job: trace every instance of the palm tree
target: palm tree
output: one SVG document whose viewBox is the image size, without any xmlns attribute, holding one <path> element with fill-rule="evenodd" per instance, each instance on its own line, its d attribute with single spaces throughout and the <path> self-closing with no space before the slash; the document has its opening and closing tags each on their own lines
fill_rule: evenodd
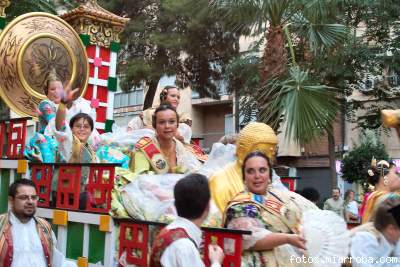
<svg viewBox="0 0 400 267">
<path fill-rule="evenodd" d="M 265 45 L 262 58 L 262 63 L 260 67 L 261 77 L 265 81 L 276 76 L 280 76 L 286 72 L 288 60 L 286 45 L 292 37 L 287 35 L 289 26 L 296 29 L 296 39 L 305 40 L 311 51 L 316 52 L 321 46 L 330 47 L 340 42 L 346 34 L 346 28 L 342 25 L 330 22 L 335 19 L 333 12 L 336 8 L 334 0 L 213 0 L 211 3 L 227 16 L 227 18 L 235 27 L 239 28 L 248 27 L 252 29 L 252 35 L 258 35 L 263 34 L 265 37 Z"/>
<path fill-rule="evenodd" d="M 346 27 L 335 22 L 335 1 L 321 0 L 214 0 L 213 4 L 225 13 L 229 21 L 236 27 L 250 27 L 253 34 L 265 36 L 265 43 L 262 56 L 258 63 L 254 59 L 254 51 L 249 51 L 252 56 L 244 55 L 232 64 L 239 67 L 238 72 L 243 72 L 243 61 L 251 60 L 250 66 L 254 66 L 254 63 L 259 64 L 260 73 L 259 86 L 255 89 L 254 85 L 244 93 L 251 96 L 244 99 L 246 107 L 251 106 L 249 102 L 257 102 L 258 119 L 272 125 L 277 131 L 283 119 L 290 127 L 285 128 L 288 137 L 302 143 L 309 142 L 328 129 L 329 130 L 338 110 L 338 106 L 332 93 L 332 88 L 322 85 L 312 77 L 307 70 L 301 70 L 296 60 L 296 52 L 291 40 L 295 40 L 299 45 L 295 48 L 301 48 L 303 52 L 302 57 L 308 61 L 316 53 L 327 52 L 328 49 L 332 49 L 344 39 L 347 33 Z M 297 34 L 290 34 L 289 29 L 293 30 Z M 291 59 L 289 64 L 288 51 L 290 51 Z M 258 79 L 249 78 L 254 81 Z"/>
<path fill-rule="evenodd" d="M 276 131 L 281 127 L 286 128 L 285 133 L 286 137 L 302 144 L 307 143 L 327 132 L 330 143 L 330 147 L 334 146 L 333 132 L 332 126 L 340 106 L 335 97 L 335 91 L 331 87 L 324 85 L 322 81 L 308 70 L 302 70 L 297 62 L 296 57 L 301 57 L 306 67 L 316 53 L 326 53 L 331 52 L 347 37 L 347 28 L 337 23 L 335 13 L 337 9 L 337 0 L 214 0 L 213 5 L 226 14 L 228 20 L 236 27 L 250 27 L 254 35 L 262 35 L 265 42 L 262 56 L 259 61 L 259 85 L 254 88 L 254 82 L 257 78 L 247 76 L 243 79 L 253 81 L 252 87 L 246 87 L 246 82 L 237 84 L 244 85 L 242 104 L 248 115 L 253 113 L 255 106 L 257 113 L 257 119 L 270 124 Z M 241 72 L 251 56 L 243 55 L 233 63 L 232 71 L 229 76 L 232 77 Z M 334 154 L 330 154 L 331 169 L 334 170 Z M 332 183 L 336 183 L 336 174 L 332 171 Z M 249 64 L 252 69 L 256 61 L 252 59 Z M 290 54 L 290 62 L 288 56 L 288 50 Z M 281 123 L 284 120 L 286 127 Z M 241 69 L 236 67 L 241 65 Z"/>
</svg>

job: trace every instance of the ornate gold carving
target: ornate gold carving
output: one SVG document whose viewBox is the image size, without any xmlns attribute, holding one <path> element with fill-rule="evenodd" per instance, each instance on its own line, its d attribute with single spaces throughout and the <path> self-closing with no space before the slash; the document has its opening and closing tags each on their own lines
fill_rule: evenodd
<svg viewBox="0 0 400 267">
<path fill-rule="evenodd" d="M 35 117 L 37 116 L 36 107 L 39 102 L 46 97 L 43 90 L 46 77 L 50 70 L 54 68 L 59 76 L 65 81 L 71 80 L 72 86 L 81 88 L 80 95 L 84 94 L 87 84 L 89 76 L 89 71 L 86 50 L 77 34 L 72 27 L 58 17 L 45 13 L 28 13 L 17 18 L 10 23 L 0 35 L 0 72 L 2 76 L 0 80 L 0 95 L 9 107 L 21 115 Z"/>
<path fill-rule="evenodd" d="M 116 42 L 120 42 L 119 35 L 122 31 L 123 27 L 116 26 L 106 23 L 98 22 L 93 20 L 87 19 L 83 19 L 79 20 L 75 20 L 71 25 L 79 34 L 86 34 L 90 36 L 90 40 L 91 44 L 94 44 L 105 47 L 109 47 L 112 41 Z"/>
<path fill-rule="evenodd" d="M 5 9 L 10 5 L 11 1 L 9 0 L 0 0 L 0 17 L 4 17 L 6 16 Z"/>
<path fill-rule="evenodd" d="M 28 92 L 33 96 L 39 98 L 45 98 L 43 90 L 47 77 L 54 68 L 62 81 L 75 80 L 76 78 L 76 59 L 70 46 L 55 35 L 47 34 L 35 36 L 31 39 L 25 42 L 21 49 L 18 59 L 18 71 L 21 81 Z"/>
<path fill-rule="evenodd" d="M 88 0 L 80 2 L 83 3 L 75 9 L 60 16 L 62 18 L 69 23 L 80 34 L 86 34 L 90 36 L 90 43 L 105 47 L 109 47 L 112 41 L 116 42 L 120 42 L 119 35 L 125 26 L 130 20 L 127 18 L 120 17 L 104 9 L 98 5 L 96 0 Z"/>
<path fill-rule="evenodd" d="M 237 141 L 237 149 L 236 151 L 240 164 L 242 164 L 245 157 L 250 153 L 257 150 L 267 155 L 271 160 L 274 159 L 276 152 L 276 147 L 278 143 L 278 139 L 276 135 L 271 127 L 264 123 L 255 122 L 251 122 L 242 129 L 239 133 Z"/>
</svg>

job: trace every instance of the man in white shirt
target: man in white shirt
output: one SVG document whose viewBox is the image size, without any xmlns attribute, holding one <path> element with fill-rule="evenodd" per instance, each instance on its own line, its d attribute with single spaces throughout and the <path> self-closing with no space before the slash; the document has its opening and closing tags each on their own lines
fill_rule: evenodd
<svg viewBox="0 0 400 267">
<path fill-rule="evenodd" d="M 50 225 L 46 220 L 34 216 L 36 212 L 38 197 L 36 193 L 35 185 L 31 180 L 25 179 L 19 179 L 10 186 L 8 194 L 11 210 L 7 213 L 0 215 L 0 266 L 5 267 L 25 267 L 29 266 L 42 267 L 59 267 L 76 266 L 75 263 L 66 261 L 64 255 L 55 247 L 56 239 Z"/>
<path fill-rule="evenodd" d="M 153 245 L 151 257 L 150 267 L 155 267 L 159 266 L 168 267 L 205 267 L 198 250 L 202 240 L 202 233 L 200 227 L 203 222 L 207 217 L 210 209 L 210 192 L 207 178 L 200 174 L 190 174 L 176 183 L 174 190 L 175 206 L 177 210 L 178 217 L 158 234 Z M 212 267 L 220 267 L 224 256 L 222 249 L 219 246 L 213 245 L 209 245 L 209 257 Z"/>
</svg>

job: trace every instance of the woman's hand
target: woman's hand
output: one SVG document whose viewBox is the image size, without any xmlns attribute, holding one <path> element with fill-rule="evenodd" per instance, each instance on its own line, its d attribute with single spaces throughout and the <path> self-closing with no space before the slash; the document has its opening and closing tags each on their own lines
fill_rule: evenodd
<svg viewBox="0 0 400 267">
<path fill-rule="evenodd" d="M 305 245 L 306 241 L 302 236 L 295 234 L 288 234 L 287 237 L 287 243 L 300 249 L 306 250 L 306 249 Z"/>
<path fill-rule="evenodd" d="M 65 124 L 66 118 L 66 108 L 70 108 L 72 104 L 74 97 L 74 96 L 79 90 L 79 88 L 74 88 L 76 89 L 72 90 L 70 82 L 68 82 L 64 89 L 60 94 L 61 102 L 57 109 L 56 118 L 55 117 L 56 131 L 60 131 Z"/>
<path fill-rule="evenodd" d="M 80 88 L 78 88 L 72 89 L 71 84 L 69 81 L 64 88 L 63 94 L 61 97 L 61 102 L 64 104 L 68 105 L 72 104 L 72 102 L 75 97 L 79 92 Z"/>
</svg>

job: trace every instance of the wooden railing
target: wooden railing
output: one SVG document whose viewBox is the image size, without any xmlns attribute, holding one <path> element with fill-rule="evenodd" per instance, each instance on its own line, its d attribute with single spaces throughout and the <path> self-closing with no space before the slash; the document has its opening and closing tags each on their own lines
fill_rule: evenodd
<svg viewBox="0 0 400 267">
<path fill-rule="evenodd" d="M 56 207 L 57 208 L 76 211 L 80 210 L 108 214 L 111 207 L 111 193 L 114 186 L 115 172 L 115 167 L 121 165 L 114 163 L 40 163 L 30 162 L 31 172 L 31 179 L 35 182 L 37 191 L 40 199 L 38 206 L 46 208 Z M 89 174 L 85 188 L 81 188 L 82 168 L 89 168 Z M 80 203 L 82 193 L 86 193 L 86 203 Z M 56 188 L 52 188 L 55 173 L 57 176 Z"/>
</svg>

